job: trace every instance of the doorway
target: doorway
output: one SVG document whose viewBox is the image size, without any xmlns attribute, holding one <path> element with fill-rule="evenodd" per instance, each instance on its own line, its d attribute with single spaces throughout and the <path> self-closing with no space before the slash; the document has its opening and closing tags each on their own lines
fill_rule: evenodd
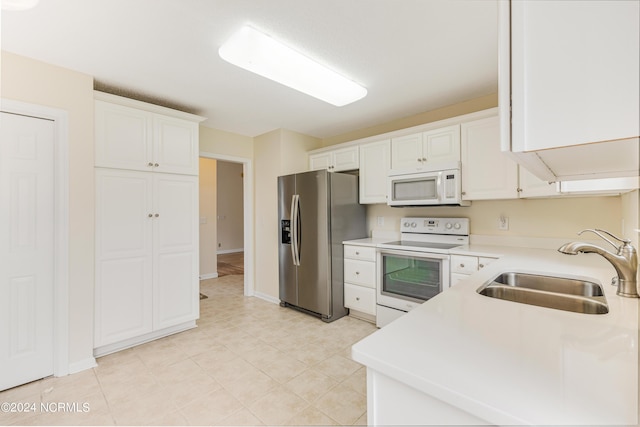
<svg viewBox="0 0 640 427">
<path fill-rule="evenodd" d="M 225 232 L 230 231 L 226 237 L 221 234 L 222 241 L 217 237 L 213 249 L 218 257 L 222 260 L 229 257 L 231 268 L 240 258 L 238 254 L 242 254 L 242 268 L 244 275 L 243 292 L 245 296 L 254 296 L 253 267 L 253 192 L 252 163 L 251 159 L 245 158 L 200 152 L 201 159 L 214 159 L 223 170 L 228 170 L 232 173 L 242 173 L 242 191 L 241 212 L 216 207 L 212 212 L 215 212 L 214 219 L 210 216 L 200 218 L 201 228 L 204 223 L 208 224 L 210 220 L 215 219 L 217 236 L 218 223 L 225 228 Z M 211 242 L 200 241 L 201 250 L 212 251 Z M 205 202 L 211 204 L 212 200 L 200 198 L 201 208 Z M 201 275 L 201 280 L 206 278 L 217 277 L 218 274 L 207 276 L 205 271 L 205 275 Z M 238 228 L 242 231 L 241 241 L 237 240 Z M 216 187 L 220 188 L 225 183 L 218 183 Z M 241 225 L 237 220 L 241 217 Z M 214 203 L 218 204 L 217 197 Z"/>
<path fill-rule="evenodd" d="M 4 225 L 0 231 L 0 347 L 5 349 L 0 355 L 0 391 L 51 375 L 61 376 L 68 374 L 68 200 L 66 111 L 3 99 L 0 120 L 0 221 Z"/>
</svg>

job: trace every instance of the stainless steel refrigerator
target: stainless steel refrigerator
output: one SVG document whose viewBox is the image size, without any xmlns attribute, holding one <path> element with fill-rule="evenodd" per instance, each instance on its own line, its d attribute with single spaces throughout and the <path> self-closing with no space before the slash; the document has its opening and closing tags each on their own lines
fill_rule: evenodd
<svg viewBox="0 0 640 427">
<path fill-rule="evenodd" d="M 278 177 L 279 208 L 279 295 L 282 306 L 289 306 L 319 316 L 324 322 L 331 322 L 347 314 L 349 310 L 344 307 L 343 282 L 343 241 L 367 237 L 365 206 L 358 204 L 358 176 L 341 173 L 329 173 L 325 169 Z"/>
</svg>

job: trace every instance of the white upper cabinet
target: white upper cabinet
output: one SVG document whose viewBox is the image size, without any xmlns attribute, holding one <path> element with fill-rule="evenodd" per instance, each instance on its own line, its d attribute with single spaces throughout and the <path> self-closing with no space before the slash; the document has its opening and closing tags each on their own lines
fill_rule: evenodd
<svg viewBox="0 0 640 427">
<path fill-rule="evenodd" d="M 110 95 L 96 92 L 95 111 L 96 141 L 95 166 L 100 167 L 193 175 L 198 175 L 198 163 L 199 141 L 198 122 L 204 118 Z M 155 111 L 161 111 L 166 114 L 161 114 Z"/>
<path fill-rule="evenodd" d="M 392 169 L 419 170 L 429 165 L 442 162 L 453 162 L 460 161 L 460 125 L 454 125 L 424 132 L 392 138 L 391 142 L 392 152 Z"/>
<path fill-rule="evenodd" d="M 309 155 L 309 166 L 310 170 L 315 170 L 326 169 L 331 172 L 336 172 L 359 169 L 359 150 L 357 145 L 335 150 L 312 154 Z"/>
<path fill-rule="evenodd" d="M 507 155 L 501 152 L 500 139 L 500 125 L 498 116 L 495 116 L 461 124 L 462 190 L 463 200 L 502 199 L 513 199 L 518 198 L 518 165 Z"/>
<path fill-rule="evenodd" d="M 636 1 L 524 1 L 500 2 L 499 73 L 499 93 L 502 122 L 503 149 L 516 153 L 519 162 L 540 178 L 549 181 L 601 178 L 638 175 L 640 122 L 639 54 L 640 48 L 640 3 Z"/>
<path fill-rule="evenodd" d="M 360 145 L 359 196 L 359 200 L 360 204 L 365 204 L 386 203 L 387 199 L 387 177 L 391 164 L 391 142 L 388 138 L 384 140 Z"/>
</svg>

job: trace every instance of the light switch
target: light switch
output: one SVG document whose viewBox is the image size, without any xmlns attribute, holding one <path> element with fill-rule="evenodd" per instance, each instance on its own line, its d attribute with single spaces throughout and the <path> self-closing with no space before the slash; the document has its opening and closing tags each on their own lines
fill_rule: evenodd
<svg viewBox="0 0 640 427">
<path fill-rule="evenodd" d="M 207 224 L 207 217 L 200 217 L 200 224 Z"/>
</svg>

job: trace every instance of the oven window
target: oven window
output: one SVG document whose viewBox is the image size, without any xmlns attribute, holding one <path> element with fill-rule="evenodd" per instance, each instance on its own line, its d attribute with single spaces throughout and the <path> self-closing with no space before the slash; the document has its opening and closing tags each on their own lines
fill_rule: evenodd
<svg viewBox="0 0 640 427">
<path fill-rule="evenodd" d="M 389 296 L 394 296 L 410 300 L 414 300 L 425 301 L 438 294 L 442 288 L 442 260 L 399 255 L 382 254 L 382 294 Z"/>
<path fill-rule="evenodd" d="M 437 177 L 430 177 L 416 180 L 399 180 L 393 182 L 393 200 L 398 201 L 426 200 L 437 199 Z"/>
</svg>

